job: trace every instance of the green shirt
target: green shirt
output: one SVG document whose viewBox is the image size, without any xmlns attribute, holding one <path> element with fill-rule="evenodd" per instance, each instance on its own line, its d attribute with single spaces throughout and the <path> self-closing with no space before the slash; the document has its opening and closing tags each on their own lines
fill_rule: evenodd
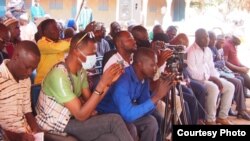
<svg viewBox="0 0 250 141">
<path fill-rule="evenodd" d="M 73 80 L 73 84 L 71 84 L 70 78 L 68 74 L 67 69 L 63 66 L 65 65 L 58 65 L 50 71 L 46 77 L 43 82 L 42 88 L 46 95 L 53 97 L 54 97 L 57 102 L 61 104 L 66 103 L 81 95 L 82 89 L 87 88 L 88 88 L 87 74 L 85 70 L 81 69 L 83 70 L 78 71 L 76 75 L 72 74 L 71 75 Z M 74 89 L 73 90 L 72 85 L 74 85 Z"/>
</svg>

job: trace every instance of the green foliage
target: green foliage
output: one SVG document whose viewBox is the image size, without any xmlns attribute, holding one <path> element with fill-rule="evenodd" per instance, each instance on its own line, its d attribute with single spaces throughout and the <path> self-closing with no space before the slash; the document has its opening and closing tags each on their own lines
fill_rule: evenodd
<svg viewBox="0 0 250 141">
<path fill-rule="evenodd" d="M 202 4 L 199 2 L 191 2 L 190 5 L 191 8 L 196 8 L 201 9 L 202 8 Z"/>
</svg>

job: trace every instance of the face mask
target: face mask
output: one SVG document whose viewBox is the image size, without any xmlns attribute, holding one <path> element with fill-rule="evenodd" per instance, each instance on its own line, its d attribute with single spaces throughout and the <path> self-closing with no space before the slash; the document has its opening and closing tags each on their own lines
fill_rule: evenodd
<svg viewBox="0 0 250 141">
<path fill-rule="evenodd" d="M 149 49 L 151 45 L 149 41 L 150 40 L 140 40 L 136 42 L 138 48 L 139 47 L 149 47 Z"/>
<path fill-rule="evenodd" d="M 87 56 L 79 49 L 81 55 L 85 56 L 86 57 L 86 61 L 84 62 L 82 62 L 79 58 L 79 61 L 81 61 L 82 67 L 82 68 L 86 70 L 91 69 L 95 66 L 96 62 L 96 55 L 89 55 Z"/>
</svg>

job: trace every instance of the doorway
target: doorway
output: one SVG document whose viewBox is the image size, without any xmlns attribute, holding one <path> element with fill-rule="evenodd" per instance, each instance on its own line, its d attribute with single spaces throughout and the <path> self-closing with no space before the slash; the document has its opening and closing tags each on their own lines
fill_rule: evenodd
<svg viewBox="0 0 250 141">
<path fill-rule="evenodd" d="M 143 0 L 118 0 L 117 5 L 117 21 L 126 22 L 130 22 L 132 21 L 138 24 L 141 24 L 142 22 L 142 16 Z"/>
</svg>

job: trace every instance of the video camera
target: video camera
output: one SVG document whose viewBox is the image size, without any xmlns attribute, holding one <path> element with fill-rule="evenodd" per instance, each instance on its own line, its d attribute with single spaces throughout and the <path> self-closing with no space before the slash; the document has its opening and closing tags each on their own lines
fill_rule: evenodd
<svg viewBox="0 0 250 141">
<path fill-rule="evenodd" d="M 167 60 L 167 62 L 165 70 L 168 72 L 175 73 L 176 75 L 176 80 L 181 80 L 182 78 L 182 72 L 184 67 L 185 69 L 186 65 L 183 61 L 187 59 L 187 56 L 185 50 L 185 46 L 181 45 L 171 45 L 167 44 L 166 43 L 165 48 L 167 48 L 173 51 L 173 55 Z"/>
</svg>

